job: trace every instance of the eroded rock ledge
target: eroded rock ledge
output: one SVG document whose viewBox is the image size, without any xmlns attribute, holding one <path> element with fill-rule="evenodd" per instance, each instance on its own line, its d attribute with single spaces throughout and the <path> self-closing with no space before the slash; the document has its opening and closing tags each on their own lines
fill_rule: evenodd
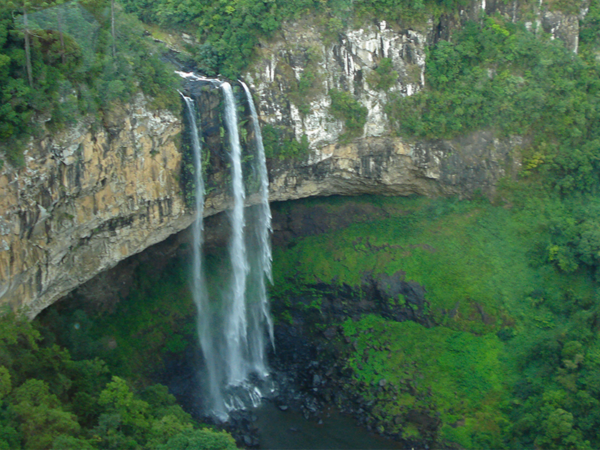
<svg viewBox="0 0 600 450">
<path fill-rule="evenodd" d="M 181 131 L 181 124 L 178 118 L 167 112 L 156 113 L 148 109 L 143 98 L 139 96 L 133 105 L 115 112 L 100 125 L 83 122 L 63 133 L 46 136 L 30 145 L 25 154 L 26 167 L 18 169 L 6 165 L 0 174 L 0 305 L 15 309 L 24 308 L 31 317 L 74 288 L 123 259 L 144 249 L 189 226 L 193 219 L 182 199 L 178 180 L 181 161 L 178 136 Z"/>
<path fill-rule="evenodd" d="M 502 176 L 515 174 L 519 164 L 519 149 L 523 141 L 519 138 L 500 140 L 495 138 L 491 132 L 479 132 L 451 141 L 422 141 L 408 142 L 399 138 L 377 137 L 360 139 L 348 144 L 333 144 L 321 149 L 321 158 L 310 163 L 294 163 L 286 162 L 272 165 L 270 169 L 270 197 L 272 201 L 282 201 L 314 196 L 375 194 L 380 195 L 423 195 L 427 196 L 450 195 L 469 197 L 479 190 L 486 195 L 493 195 L 496 184 Z"/>
<path fill-rule="evenodd" d="M 519 21 L 525 17 L 517 5 L 475 1 L 456 17 L 442 17 L 437 25 L 430 21 L 419 30 L 403 29 L 381 22 L 341 34 L 338 41 L 326 43 L 310 23 L 286 27 L 279 38 L 266 43 L 256 64 L 245 77 L 254 91 L 262 121 L 272 127 L 288 130 L 289 138 L 307 136 L 311 155 L 303 161 L 269 160 L 272 202 L 315 196 L 375 194 L 382 195 L 454 195 L 468 197 L 478 191 L 491 196 L 499 179 L 519 170 L 519 149 L 525 144 L 518 138 L 499 140 L 488 130 L 450 141 L 409 141 L 387 135 L 389 128 L 384 110 L 388 94 L 371 87 L 367 78 L 383 57 L 389 58 L 399 76 L 391 90 L 409 96 L 424 87 L 425 46 L 445 36 L 467 19 L 476 19 L 483 8 L 489 14 L 497 11 Z M 24 309 L 31 318 L 64 295 L 119 262 L 190 226 L 195 214 L 187 208 L 180 185 L 182 162 L 181 144 L 182 121 L 172 113 L 151 111 L 141 95 L 134 103 L 104 118 L 103 124 L 85 122 L 56 135 L 47 134 L 30 145 L 25 154 L 25 168 L 16 169 L 7 164 L 0 170 L 0 308 Z M 369 111 L 361 138 L 341 144 L 344 134 L 343 123 L 329 115 L 330 100 L 327 91 L 332 88 L 350 91 Z M 226 210 L 231 203 L 225 186 L 227 161 L 225 150 L 211 148 L 210 193 L 206 200 L 205 213 L 210 216 Z M 535 9 L 536 23 L 576 52 L 579 20 L 586 14 L 585 4 L 579 16 Z M 311 69 L 322 82 L 311 89 L 306 100 L 310 113 L 302 114 L 293 100 L 303 71 Z M 203 127 L 207 144 L 221 140 L 217 96 L 206 105 Z"/>
</svg>

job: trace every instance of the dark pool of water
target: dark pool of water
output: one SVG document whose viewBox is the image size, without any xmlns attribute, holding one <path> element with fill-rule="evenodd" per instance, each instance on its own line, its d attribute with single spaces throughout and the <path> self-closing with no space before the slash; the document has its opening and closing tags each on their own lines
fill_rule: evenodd
<svg viewBox="0 0 600 450">
<path fill-rule="evenodd" d="M 324 414 L 322 420 L 323 424 L 319 424 L 312 420 L 306 420 L 300 413 L 291 411 L 281 411 L 271 403 L 265 402 L 253 412 L 258 418 L 254 425 L 259 429 L 260 448 L 264 450 L 329 450 L 340 449 L 357 450 L 382 450 L 405 449 L 400 443 L 382 438 L 358 426 L 353 419 L 334 411 Z"/>
</svg>

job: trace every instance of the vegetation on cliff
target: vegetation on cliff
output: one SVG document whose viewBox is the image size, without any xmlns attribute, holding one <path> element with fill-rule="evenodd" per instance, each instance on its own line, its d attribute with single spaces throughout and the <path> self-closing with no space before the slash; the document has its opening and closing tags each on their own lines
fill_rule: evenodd
<svg viewBox="0 0 600 450">
<path fill-rule="evenodd" d="M 456 202 L 449 200 L 402 200 L 401 215 L 388 199 L 390 217 L 295 241 L 289 250 L 279 249 L 275 254 L 275 295 L 282 303 L 291 298 L 316 297 L 311 304 L 318 308 L 319 285 L 338 286 L 339 292 L 353 291 L 359 302 L 366 277 L 399 275 L 424 287 L 427 304 L 412 321 L 397 323 L 384 316 L 355 317 L 342 323 L 351 378 L 347 390 L 359 393 L 368 402 L 373 425 L 384 431 L 461 448 L 582 449 L 600 447 L 597 435 L 600 394 L 596 381 L 600 376 L 598 327 L 600 267 L 599 136 L 600 103 L 598 49 L 600 2 L 593 2 L 581 30 L 579 55 L 568 50 L 560 43 L 498 16 L 467 24 L 450 42 L 441 41 L 429 49 L 425 90 L 411 97 L 393 97 L 387 111 L 399 135 L 432 139 L 454 137 L 480 129 L 493 129 L 499 137 L 523 136 L 523 167 L 516 180 L 505 180 L 494 201 Z M 390 306 L 417 311 L 402 296 L 386 299 Z"/>
<path fill-rule="evenodd" d="M 210 75 L 221 74 L 230 78 L 237 78 L 248 65 L 253 57 L 256 46 L 261 39 L 272 37 L 286 20 L 293 20 L 309 15 L 315 15 L 315 24 L 320 26 L 326 35 L 335 38 L 346 26 L 361 22 L 368 18 L 377 17 L 390 21 L 401 21 L 405 23 L 424 22 L 428 14 L 434 14 L 452 9 L 468 3 L 462 0 L 302 0 L 293 2 L 282 0 L 263 1 L 251 0 L 230 0 L 214 2 L 208 0 L 177 2 L 166 0 L 153 1 L 141 0 L 123 0 L 126 10 L 137 14 L 142 21 L 157 24 L 169 29 L 176 29 L 194 32 L 202 45 L 194 51 L 194 57 L 203 71 Z"/>
<path fill-rule="evenodd" d="M 427 138 L 450 138 L 482 128 L 492 128 L 501 136 L 519 135 L 527 138 L 530 143 L 524 149 L 524 176 L 530 175 L 542 180 L 552 189 L 564 194 L 596 191 L 599 182 L 600 134 L 600 64 L 596 58 L 598 27 L 597 16 L 600 12 L 599 2 L 594 2 L 582 28 L 580 51 L 578 55 L 565 48 L 562 42 L 527 30 L 523 23 L 514 24 L 499 16 L 486 18 L 482 24 L 470 22 L 455 36 L 452 42 L 441 41 L 430 49 L 426 69 L 427 90 L 411 97 L 402 98 L 396 95 L 388 106 L 388 113 L 400 135 Z"/>
<path fill-rule="evenodd" d="M 153 106 L 157 108 L 179 107 L 176 89 L 176 78 L 171 69 L 160 60 L 161 51 L 151 40 L 143 37 L 144 31 L 140 23 L 133 16 L 123 13 L 117 3 L 113 10 L 109 0 L 89 0 L 78 2 L 1 2 L 0 11 L 0 142 L 8 158 L 14 163 L 21 164 L 23 146 L 31 136 L 42 131 L 42 123 L 50 133 L 90 116 L 99 123 L 112 102 L 127 102 L 139 91 L 153 99 Z"/>
<path fill-rule="evenodd" d="M 344 121 L 344 134 L 342 140 L 352 137 L 358 136 L 362 133 L 366 120 L 368 112 L 367 108 L 363 106 L 348 92 L 333 89 L 328 92 L 331 99 L 330 113 L 336 118 Z"/>
</svg>

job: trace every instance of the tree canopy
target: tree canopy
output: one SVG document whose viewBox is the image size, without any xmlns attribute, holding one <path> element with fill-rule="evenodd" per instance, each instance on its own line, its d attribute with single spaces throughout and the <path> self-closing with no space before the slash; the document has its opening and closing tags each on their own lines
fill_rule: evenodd
<svg viewBox="0 0 600 450">
<path fill-rule="evenodd" d="M 107 0 L 88 0 L 77 2 L 51 1 L 11 1 L 0 4 L 0 140 L 7 151 L 7 157 L 18 164 L 20 160 L 20 152 L 29 137 L 41 131 L 40 122 L 50 131 L 55 131 L 87 115 L 101 120 L 104 111 L 115 101 L 127 102 L 139 91 L 149 96 L 156 108 L 175 107 L 179 104 L 175 88 L 176 77 L 160 60 L 160 50 L 153 42 L 143 37 L 144 30 L 136 19 L 117 8 L 115 20 L 116 40 L 112 39 L 111 18 L 111 2 Z"/>
</svg>

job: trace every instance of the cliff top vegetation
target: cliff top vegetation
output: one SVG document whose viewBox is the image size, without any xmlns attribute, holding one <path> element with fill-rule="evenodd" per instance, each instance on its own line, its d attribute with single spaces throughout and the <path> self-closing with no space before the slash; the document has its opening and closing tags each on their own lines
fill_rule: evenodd
<svg viewBox="0 0 600 450">
<path fill-rule="evenodd" d="M 176 90 L 176 76 L 160 59 L 162 50 L 144 35 L 144 29 L 136 18 L 123 12 L 119 4 L 105 0 L 89 0 L 78 2 L 53 1 L 49 2 L 3 2 L 0 6 L 0 141 L 8 159 L 17 164 L 22 164 L 22 148 L 29 138 L 45 131 L 54 132 L 87 116 L 101 122 L 104 114 L 113 102 L 128 102 L 136 93 L 141 92 L 150 97 L 155 108 L 175 108 L 179 106 Z"/>
</svg>

